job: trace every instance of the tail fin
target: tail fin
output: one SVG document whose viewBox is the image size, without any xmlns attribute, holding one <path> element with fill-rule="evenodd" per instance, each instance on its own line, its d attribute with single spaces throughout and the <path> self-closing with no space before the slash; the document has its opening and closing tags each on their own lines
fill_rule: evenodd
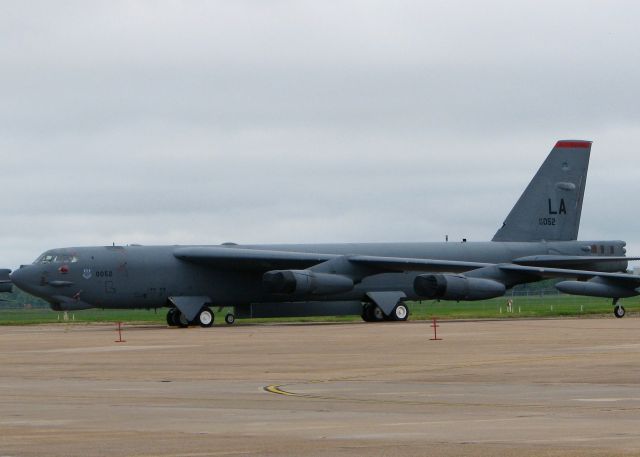
<svg viewBox="0 0 640 457">
<path fill-rule="evenodd" d="M 495 234 L 492 241 L 568 241 L 577 239 L 591 148 L 591 141 L 558 141 L 509 214 L 503 225 Z"/>
</svg>

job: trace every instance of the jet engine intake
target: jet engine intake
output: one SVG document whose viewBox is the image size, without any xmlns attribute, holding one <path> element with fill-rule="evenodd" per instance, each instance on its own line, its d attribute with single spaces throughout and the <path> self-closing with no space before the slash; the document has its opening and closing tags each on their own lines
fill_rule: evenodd
<svg viewBox="0 0 640 457">
<path fill-rule="evenodd" d="M 493 298 L 504 295 L 506 288 L 504 284 L 494 280 L 479 278 L 470 278 L 462 275 L 446 274 L 427 274 L 417 276 L 414 281 L 414 290 L 418 296 L 429 299 L 458 300 L 481 300 Z"/>
<path fill-rule="evenodd" d="M 310 294 L 319 295 L 326 295 L 347 292 L 353 289 L 354 285 L 353 280 L 343 275 L 324 273 L 319 273 L 308 270 L 276 270 L 267 272 L 263 276 L 263 287 L 266 292 L 278 294 L 285 294 L 306 295 Z"/>
</svg>

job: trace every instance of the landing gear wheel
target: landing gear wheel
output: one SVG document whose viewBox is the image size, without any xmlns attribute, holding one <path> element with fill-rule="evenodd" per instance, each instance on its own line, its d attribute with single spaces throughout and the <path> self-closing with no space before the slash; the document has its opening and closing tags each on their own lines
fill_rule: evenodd
<svg viewBox="0 0 640 457">
<path fill-rule="evenodd" d="M 379 306 L 375 305 L 374 304 L 372 312 L 373 320 L 373 321 L 378 322 L 385 320 L 385 315 L 381 308 Z"/>
<path fill-rule="evenodd" d="M 401 302 L 393 309 L 391 316 L 392 320 L 399 321 L 404 321 L 408 320 L 409 312 L 408 308 L 405 303 Z"/>
<path fill-rule="evenodd" d="M 614 308 L 614 314 L 617 318 L 621 318 L 624 317 L 626 312 L 624 307 L 621 305 L 616 305 Z"/>
<path fill-rule="evenodd" d="M 233 313 L 230 313 L 226 314 L 224 319 L 225 319 L 226 324 L 230 325 L 234 324 L 235 320 L 235 316 Z"/>
<path fill-rule="evenodd" d="M 212 327 L 214 320 L 214 315 L 210 308 L 206 306 L 203 306 L 196 317 L 196 321 L 201 327 L 205 328 Z"/>
<path fill-rule="evenodd" d="M 177 308 L 173 308 L 169 315 L 168 313 L 168 319 L 170 316 L 172 324 L 171 325 L 175 327 L 180 326 L 180 319 L 181 313 Z"/>
<path fill-rule="evenodd" d="M 177 310 L 174 308 L 170 308 L 168 312 L 167 313 L 166 319 L 168 326 L 173 327 L 177 325 L 175 319 L 175 314 Z"/>
<path fill-rule="evenodd" d="M 373 305 L 372 305 L 368 303 L 363 305 L 363 309 L 362 311 L 361 318 L 366 322 L 371 322 L 373 321 L 373 317 L 372 312 Z"/>
<path fill-rule="evenodd" d="M 173 317 L 174 325 L 179 327 L 182 328 L 186 328 L 189 326 L 189 322 L 185 315 L 177 309 L 176 308 L 176 312 L 173 315 Z"/>
</svg>

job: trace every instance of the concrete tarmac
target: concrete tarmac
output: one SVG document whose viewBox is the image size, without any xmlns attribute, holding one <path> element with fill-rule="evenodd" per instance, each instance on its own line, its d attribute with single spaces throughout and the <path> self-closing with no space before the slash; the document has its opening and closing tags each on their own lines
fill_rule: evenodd
<svg viewBox="0 0 640 457">
<path fill-rule="evenodd" d="M 609 319 L 512 320 L 439 323 L 442 341 L 431 341 L 430 323 L 244 325 L 181 329 L 124 325 L 124 343 L 117 343 L 114 325 L 67 325 L 0 327 L 0 456 L 257 456 L 416 456 L 420 455 L 537 456 L 640 456 L 640 318 Z"/>
</svg>

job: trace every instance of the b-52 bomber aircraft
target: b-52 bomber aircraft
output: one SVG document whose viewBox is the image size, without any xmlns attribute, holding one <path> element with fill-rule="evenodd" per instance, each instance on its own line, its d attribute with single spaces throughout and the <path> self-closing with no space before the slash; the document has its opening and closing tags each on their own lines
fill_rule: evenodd
<svg viewBox="0 0 640 457">
<path fill-rule="evenodd" d="M 72 247 L 46 251 L 33 264 L 22 267 L 10 274 L 10 280 L 20 288 L 48 301 L 54 310 L 77 310 L 91 308 L 168 308 L 168 325 L 184 327 L 191 325 L 212 326 L 214 317 L 210 307 L 231 307 L 234 311 L 225 316 L 226 323 L 233 323 L 236 317 L 267 317 L 358 314 L 366 321 L 407 320 L 409 312 L 406 300 L 481 300 L 502 296 L 509 287 L 550 277 L 566 277 L 557 287 L 564 292 L 614 298 L 616 317 L 624 316 L 624 307 L 617 305 L 617 298 L 639 294 L 640 277 L 622 273 L 628 266 L 624 241 L 577 241 L 591 146 L 591 142 L 570 140 L 557 143 L 490 242 L 245 245 L 227 244 L 216 246 L 139 246 Z"/>
</svg>

